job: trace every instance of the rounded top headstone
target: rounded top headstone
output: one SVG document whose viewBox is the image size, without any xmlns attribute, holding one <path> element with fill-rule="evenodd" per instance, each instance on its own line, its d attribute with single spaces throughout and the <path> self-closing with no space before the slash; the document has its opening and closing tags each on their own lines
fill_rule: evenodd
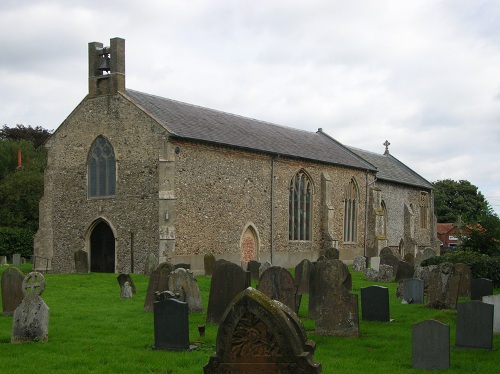
<svg viewBox="0 0 500 374">
<path fill-rule="evenodd" d="M 45 288 L 45 281 L 44 276 L 39 272 L 35 271 L 29 273 L 23 280 L 22 285 L 22 289 L 25 296 L 32 293 L 36 293 L 41 296 Z"/>
</svg>

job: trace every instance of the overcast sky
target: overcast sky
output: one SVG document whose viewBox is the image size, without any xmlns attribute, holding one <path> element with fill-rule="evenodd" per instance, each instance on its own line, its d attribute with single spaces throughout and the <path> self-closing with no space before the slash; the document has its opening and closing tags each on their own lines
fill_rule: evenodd
<svg viewBox="0 0 500 374">
<path fill-rule="evenodd" d="M 63 0 L 1 0 L 0 5 L 0 124 L 12 127 L 18 124 L 56 129 L 88 92 L 88 43 L 95 41 L 108 45 L 111 38 L 120 36 L 126 40 L 126 86 L 133 89 L 194 104 L 314 132 L 321 128 L 341 143 L 383 154 L 385 140 L 390 141 L 390 153 L 431 182 L 444 179 L 467 180 L 478 187 L 496 211 L 500 213 L 500 0 L 264 0 L 119 0 L 70 2 Z"/>
</svg>

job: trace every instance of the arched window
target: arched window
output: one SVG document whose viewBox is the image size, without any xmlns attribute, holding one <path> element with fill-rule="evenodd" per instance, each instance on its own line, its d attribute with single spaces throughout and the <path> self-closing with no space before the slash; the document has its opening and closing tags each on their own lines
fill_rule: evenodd
<svg viewBox="0 0 500 374">
<path fill-rule="evenodd" d="M 429 215 L 429 196 L 427 192 L 420 192 L 420 215 L 419 219 L 420 223 L 420 228 L 423 229 L 427 229 L 428 227 Z"/>
<path fill-rule="evenodd" d="M 357 218 L 358 202 L 359 202 L 357 185 L 354 179 L 352 179 L 345 190 L 345 198 L 344 202 L 345 206 L 344 217 L 344 242 L 353 243 L 357 241 L 357 224 L 356 226 Z"/>
<path fill-rule="evenodd" d="M 111 197 L 115 195 L 116 185 L 116 168 L 114 152 L 112 146 L 106 138 L 100 135 L 95 140 L 91 147 L 88 157 L 87 163 L 88 171 L 88 197 Z"/>
<path fill-rule="evenodd" d="M 290 183 L 289 196 L 289 240 L 311 240 L 311 228 L 312 206 L 312 194 L 313 188 L 311 180 L 305 171 L 301 170 L 295 174 Z"/>
</svg>

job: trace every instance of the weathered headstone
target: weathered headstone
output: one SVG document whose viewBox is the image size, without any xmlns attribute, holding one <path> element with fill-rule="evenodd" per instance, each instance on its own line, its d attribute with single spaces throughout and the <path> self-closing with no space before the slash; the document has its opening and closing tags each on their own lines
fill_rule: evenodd
<svg viewBox="0 0 500 374">
<path fill-rule="evenodd" d="M 175 270 L 175 266 L 168 262 L 163 262 L 165 263 L 160 264 L 156 270 L 152 273 L 150 277 L 144 306 L 144 310 L 151 312 L 153 311 L 153 304 L 155 300 L 155 293 L 164 291 L 168 290 L 168 277 L 171 272 Z"/>
<path fill-rule="evenodd" d="M 88 254 L 86 251 L 82 250 L 77 250 L 74 254 L 75 268 L 75 272 L 78 273 L 85 274 L 89 272 L 89 269 Z"/>
<path fill-rule="evenodd" d="M 494 334 L 500 334 L 500 294 L 496 295 L 483 296 L 482 298 L 482 302 L 485 303 L 489 304 L 494 305 L 493 329 Z"/>
<path fill-rule="evenodd" d="M 228 307 L 219 327 L 216 342 L 216 354 L 210 357 L 209 363 L 204 367 L 204 374 L 223 373 L 302 373 L 306 374 L 321 373 L 321 364 L 315 362 L 313 358 L 313 349 L 314 343 L 307 340 L 304 329 L 299 320 L 292 311 L 281 303 L 270 299 L 260 292 L 249 287 L 237 295 Z"/>
<path fill-rule="evenodd" d="M 281 302 L 286 305 L 294 311 L 297 312 L 296 298 L 297 292 L 297 286 L 295 285 L 293 277 L 287 269 L 277 266 L 272 266 L 262 273 L 259 279 L 259 283 L 256 288 L 270 298 Z"/>
<path fill-rule="evenodd" d="M 132 278 L 129 274 L 120 273 L 117 278 L 117 280 L 120 286 L 120 289 L 123 289 L 125 282 L 128 282 L 129 286 L 131 289 L 133 294 L 136 294 L 136 288 Z"/>
<path fill-rule="evenodd" d="M 21 265 L 21 257 L 19 253 L 16 253 L 12 255 L 12 265 L 17 266 Z"/>
<path fill-rule="evenodd" d="M 395 279 L 397 283 L 398 282 L 405 280 L 404 279 L 412 278 L 414 273 L 414 267 L 410 264 L 404 261 L 399 261 L 397 272 L 395 275 Z"/>
<path fill-rule="evenodd" d="M 393 255 L 393 251 L 388 247 L 385 247 L 381 249 L 379 255 L 381 258 L 384 255 L 389 255 L 387 254 Z"/>
<path fill-rule="evenodd" d="M 269 261 L 265 261 L 267 262 L 262 263 L 259 269 L 259 279 L 260 277 L 264 271 L 271 267 L 272 265 Z"/>
<path fill-rule="evenodd" d="M 470 284 L 471 294 L 471 300 L 481 300 L 483 296 L 488 296 L 493 294 L 493 281 L 489 279 L 483 278 L 480 278 L 476 279 L 472 279 Z"/>
<path fill-rule="evenodd" d="M 388 322 L 390 321 L 389 300 L 389 295 L 388 288 L 379 286 L 368 286 L 370 287 L 361 288 L 361 298 L 362 320 L 367 321 L 375 321 Z"/>
<path fill-rule="evenodd" d="M 385 264 L 381 264 L 379 267 L 378 275 L 377 277 L 377 281 L 387 283 L 393 282 L 392 281 L 394 277 L 394 271 L 392 266 Z"/>
<path fill-rule="evenodd" d="M 300 295 L 309 293 L 309 280 L 310 272 L 312 268 L 313 264 L 307 259 L 303 259 L 295 268 L 295 275 L 294 282 L 297 287 L 297 291 Z"/>
<path fill-rule="evenodd" d="M 204 255 L 204 266 L 205 276 L 212 276 L 214 271 L 215 263 L 216 260 L 214 255 L 212 253 L 208 253 Z"/>
<path fill-rule="evenodd" d="M 420 279 L 424 281 L 424 289 L 428 287 L 431 275 L 431 272 L 435 269 L 437 269 L 437 265 L 431 265 L 427 266 L 423 266 L 425 267 L 417 266 L 415 269 L 413 277 L 414 278 Z"/>
<path fill-rule="evenodd" d="M 216 261 L 211 283 L 207 312 L 207 322 L 215 323 L 219 323 L 226 309 L 233 298 L 250 285 L 246 272 L 239 266 L 223 259 L 221 259 Z"/>
<path fill-rule="evenodd" d="M 365 272 L 366 270 L 366 258 L 363 256 L 357 256 L 353 259 L 353 263 L 352 265 L 353 271 L 358 272 Z"/>
<path fill-rule="evenodd" d="M 427 295 L 428 302 L 427 304 L 429 308 L 438 309 L 456 309 L 458 299 L 458 295 L 460 278 L 460 274 L 455 271 L 455 266 L 451 263 L 442 263 L 431 271 Z"/>
<path fill-rule="evenodd" d="M 174 265 L 175 269 L 184 268 L 182 269 L 190 270 L 191 266 L 190 264 L 186 263 L 179 263 Z"/>
<path fill-rule="evenodd" d="M 151 252 L 147 257 L 145 266 L 144 275 L 149 276 L 155 271 L 158 266 L 158 262 L 157 258 L 155 254 Z"/>
<path fill-rule="evenodd" d="M 325 250 L 324 256 L 329 260 L 339 259 L 340 254 L 338 249 L 334 247 L 330 247 Z"/>
<path fill-rule="evenodd" d="M 370 268 L 371 268 L 378 272 L 379 271 L 380 261 L 380 257 L 371 257 L 370 260 Z"/>
<path fill-rule="evenodd" d="M 49 313 L 49 309 L 41 297 L 45 287 L 45 281 L 43 275 L 38 272 L 31 272 L 24 278 L 22 286 L 23 292 L 25 296 L 22 302 L 16 309 L 13 316 L 13 322 L 11 343 L 22 343 L 32 341 L 48 341 Z"/>
<path fill-rule="evenodd" d="M 3 315 L 6 316 L 12 316 L 15 310 L 21 303 L 24 297 L 22 286 L 24 278 L 23 273 L 19 269 L 12 267 L 5 269 L 2 275 L 1 282 L 2 297 Z"/>
<path fill-rule="evenodd" d="M 378 277 L 379 275 L 378 270 L 376 270 L 372 268 L 368 268 L 365 273 L 365 280 L 374 282 L 378 281 Z"/>
<path fill-rule="evenodd" d="M 415 264 L 416 266 L 420 266 L 421 262 L 425 260 L 433 257 L 436 255 L 435 251 L 431 248 L 430 247 L 426 247 L 424 250 L 420 251 L 417 252 L 415 259 Z"/>
<path fill-rule="evenodd" d="M 251 275 L 251 279 L 258 280 L 260 276 L 259 271 L 261 264 L 259 261 L 254 260 L 250 260 L 247 265 L 247 271 L 249 271 Z"/>
<path fill-rule="evenodd" d="M 407 303 L 418 304 L 424 304 L 424 281 L 420 279 L 412 278 L 403 280 L 403 298 Z"/>
<path fill-rule="evenodd" d="M 415 257 L 413 253 L 408 252 L 403 256 L 403 260 L 409 264 L 413 267 L 415 267 Z"/>
<path fill-rule="evenodd" d="M 380 265 L 388 265 L 392 267 L 393 271 L 393 276 L 397 274 L 398 269 L 399 265 L 399 260 L 395 255 L 386 253 L 387 254 L 382 254 L 380 257 Z M 379 271 L 380 273 L 380 269 L 379 267 Z"/>
<path fill-rule="evenodd" d="M 195 346 L 190 346 L 189 341 L 189 333 L 188 306 L 186 302 L 183 302 L 171 297 L 171 293 L 165 292 L 163 293 L 159 292 L 153 305 L 154 319 L 154 332 L 155 344 L 154 349 L 169 350 L 187 350 L 195 348 Z"/>
<path fill-rule="evenodd" d="M 467 302 L 459 303 L 457 307 L 456 332 L 455 346 L 463 348 L 470 348 L 493 349 L 493 322 L 494 306 L 480 301 L 471 301 Z"/>
<path fill-rule="evenodd" d="M 359 336 L 359 323 L 358 302 L 357 295 L 351 294 L 345 286 L 347 267 L 341 260 L 325 260 L 315 264 L 311 272 L 309 303 L 309 318 L 314 318 L 316 322 L 316 333 L 329 336 L 354 337 Z"/>
<path fill-rule="evenodd" d="M 3 255 L 4 256 L 0 256 L 0 265 L 6 265 L 7 263 L 7 257 Z"/>
<path fill-rule="evenodd" d="M 450 365 L 450 327 L 434 320 L 426 320 L 412 326 L 412 364 L 413 368 L 427 370 L 449 369 Z"/>
<path fill-rule="evenodd" d="M 128 281 L 125 281 L 123 285 L 122 287 L 121 285 L 121 290 L 120 297 L 123 298 L 131 298 L 133 294 L 133 290 Z"/>
<path fill-rule="evenodd" d="M 459 293 L 459 297 L 470 297 L 471 290 L 470 290 L 472 275 L 471 269 L 468 265 L 460 263 L 456 263 L 455 266 L 455 270 L 460 274 Z"/>
<path fill-rule="evenodd" d="M 199 313 L 203 312 L 203 304 L 198 284 L 194 274 L 189 270 L 179 268 L 168 275 L 168 288 L 171 292 L 178 293 L 182 296 L 179 301 L 187 302 L 189 311 Z"/>
</svg>

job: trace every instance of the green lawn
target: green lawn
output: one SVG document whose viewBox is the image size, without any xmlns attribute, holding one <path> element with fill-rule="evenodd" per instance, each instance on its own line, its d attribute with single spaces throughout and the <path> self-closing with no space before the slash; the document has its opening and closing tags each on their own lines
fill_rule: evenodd
<svg viewBox="0 0 500 374">
<path fill-rule="evenodd" d="M 199 348 L 191 352 L 154 351 L 153 314 L 144 312 L 143 307 L 149 277 L 132 274 L 138 292 L 132 299 L 121 299 L 116 274 L 46 274 L 46 290 L 42 296 L 50 310 L 49 341 L 44 343 L 11 344 L 12 317 L 0 316 L 0 373 L 131 373 L 202 373 L 202 369 L 215 349 L 216 325 L 207 325 L 205 338 L 200 339 L 197 326 L 205 323 L 205 313 L 190 314 L 190 343 L 199 344 Z M 389 287 L 391 315 L 395 322 L 385 323 L 360 321 L 361 338 L 343 338 L 325 337 L 313 334 L 315 322 L 307 319 L 307 297 L 303 297 L 299 314 L 310 338 L 317 343 L 314 359 L 322 364 L 324 373 L 415 373 L 421 371 L 412 369 L 411 346 L 411 325 L 427 319 L 436 319 L 451 326 L 450 341 L 453 347 L 455 340 L 455 311 L 428 309 L 421 305 L 403 305 L 395 297 L 396 283 L 380 284 Z M 500 335 L 494 335 L 494 350 L 457 350 L 451 347 L 451 369 L 440 372 L 451 373 L 497 373 L 500 362 Z M 211 278 L 197 277 L 206 310 Z M 361 288 L 374 283 L 364 281 L 362 273 L 353 273 L 354 293 L 359 294 Z M 29 264 L 21 268 L 25 273 L 30 270 Z M 0 274 L 6 267 L 0 265 Z"/>
</svg>

